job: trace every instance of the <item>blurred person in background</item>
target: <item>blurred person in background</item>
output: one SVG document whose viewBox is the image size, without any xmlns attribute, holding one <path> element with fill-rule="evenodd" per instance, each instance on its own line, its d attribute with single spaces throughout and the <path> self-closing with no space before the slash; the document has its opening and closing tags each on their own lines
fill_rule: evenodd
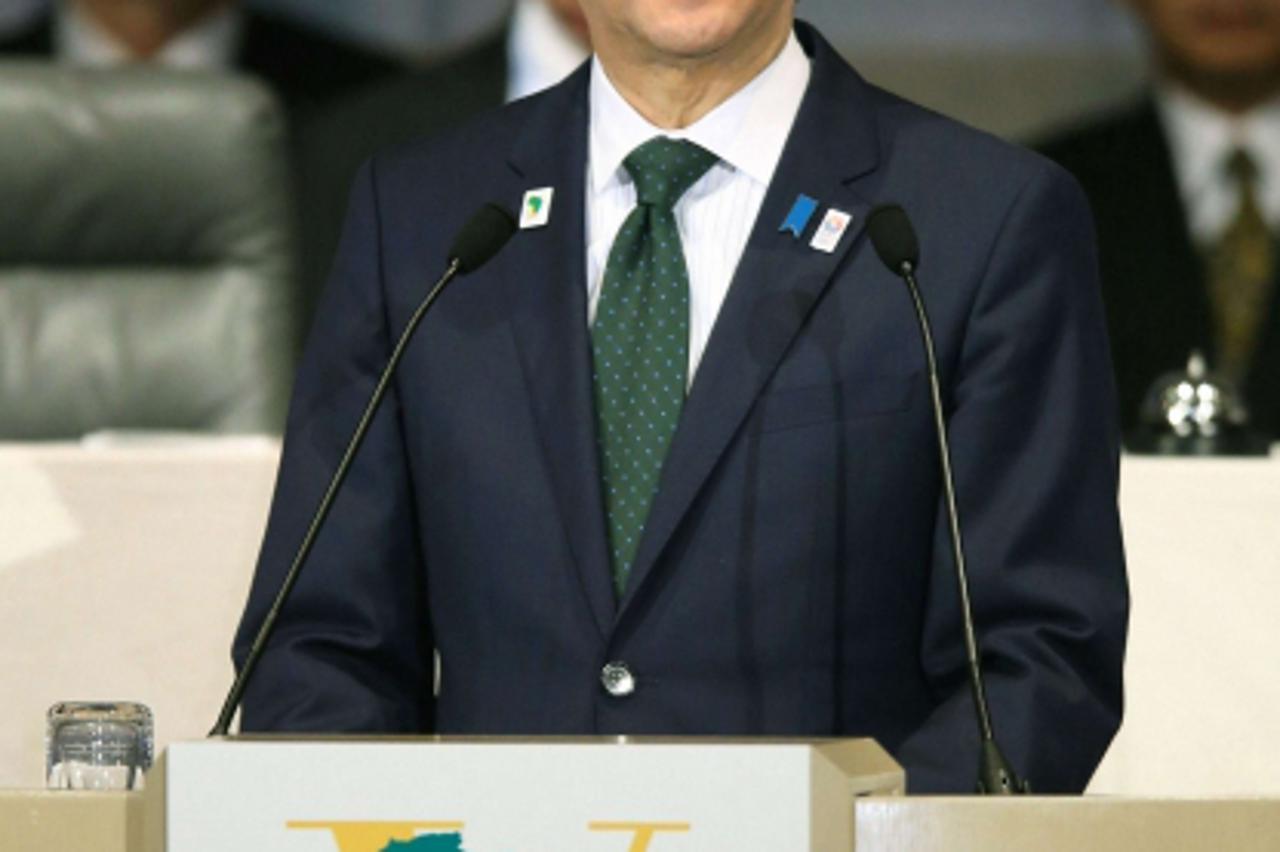
<svg viewBox="0 0 1280 852">
<path fill-rule="evenodd" d="M 1143 398 L 1161 374 L 1184 367 L 1192 350 L 1205 352 L 1211 367 L 1242 389 L 1256 429 L 1280 438 L 1280 305 L 1275 232 L 1280 223 L 1280 0 L 1127 0 L 1149 34 L 1155 85 L 1135 104 L 1046 142 L 1042 150 L 1073 172 L 1090 196 L 1099 228 L 1102 274 L 1125 429 L 1137 426 Z"/>
<path fill-rule="evenodd" d="M 209 72 L 239 72 L 256 78 L 273 90 L 284 107 L 289 127 L 288 152 L 295 178 L 295 225 L 301 236 L 325 229 L 313 223 L 314 216 L 300 187 L 310 183 L 349 185 L 350 177 L 301 172 L 312 126 L 328 106 L 378 82 L 399 76 L 404 67 L 388 58 L 338 40 L 304 24 L 262 13 L 234 0 L 60 0 L 25 29 L 0 40 L 0 59 L 46 58 L 64 64 L 90 68 L 105 68 L 143 62 L 175 69 Z M 292 347 L 306 326 L 311 297 L 303 294 L 301 271 L 310 246 L 304 236 L 299 242 L 298 272 L 293 282 L 295 290 Z"/>
<path fill-rule="evenodd" d="M 341 100 L 312 126 L 302 153 L 304 224 L 304 326 L 308 324 L 336 251 L 351 184 L 360 165 L 376 151 L 448 130 L 489 109 L 545 89 L 561 81 L 586 59 L 590 49 L 586 21 L 577 0 L 517 0 L 511 18 L 496 32 L 426 66 Z"/>
<path fill-rule="evenodd" d="M 391 60 L 339 41 L 306 26 L 245 8 L 236 0 L 60 0 L 24 30 L 0 38 L 0 58 L 43 58 L 90 67 L 105 67 L 131 62 L 154 62 L 170 67 L 212 71 L 235 70 L 261 78 L 275 91 L 295 118 L 300 110 L 312 108 L 394 72 L 397 66 Z"/>
</svg>

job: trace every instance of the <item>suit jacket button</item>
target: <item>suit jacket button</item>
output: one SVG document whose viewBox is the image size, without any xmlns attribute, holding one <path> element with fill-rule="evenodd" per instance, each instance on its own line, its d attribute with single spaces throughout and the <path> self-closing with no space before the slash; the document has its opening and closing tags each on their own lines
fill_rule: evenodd
<svg viewBox="0 0 1280 852">
<path fill-rule="evenodd" d="M 601 672 L 601 681 L 604 688 L 612 697 L 625 697 L 634 693 L 636 686 L 635 679 L 627 665 L 622 662 L 610 662 L 605 665 Z"/>
</svg>

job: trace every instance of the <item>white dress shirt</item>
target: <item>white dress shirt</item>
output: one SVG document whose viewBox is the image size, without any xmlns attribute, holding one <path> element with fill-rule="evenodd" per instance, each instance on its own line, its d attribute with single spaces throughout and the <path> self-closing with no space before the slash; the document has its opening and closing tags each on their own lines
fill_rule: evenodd
<svg viewBox="0 0 1280 852">
<path fill-rule="evenodd" d="M 797 114 L 810 78 L 810 62 L 793 34 L 775 60 L 739 91 L 691 126 L 677 131 L 662 130 L 649 122 L 626 101 L 609 80 L 598 59 L 593 61 L 590 91 L 590 129 L 586 200 L 587 274 L 589 321 L 594 321 L 608 256 L 617 232 L 636 204 L 636 191 L 622 160 L 639 145 L 658 135 L 690 140 L 719 157 L 720 161 L 687 191 L 675 208 L 689 275 L 690 303 L 688 380 L 691 384 Z"/>
<path fill-rule="evenodd" d="M 239 46 L 243 24 L 243 14 L 233 5 L 214 13 L 171 39 L 155 56 L 147 60 L 170 68 L 215 71 L 229 70 L 234 66 Z M 56 8 L 54 43 L 57 59 L 69 64 L 87 67 L 106 67 L 137 61 L 128 49 L 74 3 L 59 3 Z"/>
<path fill-rule="evenodd" d="M 1239 211 L 1239 186 L 1227 171 L 1226 164 L 1230 154 L 1238 148 L 1247 151 L 1259 170 L 1257 196 L 1263 215 L 1274 227 L 1280 223 L 1280 98 L 1242 116 L 1234 116 L 1221 111 L 1180 88 L 1166 86 L 1156 95 L 1159 112 L 1169 140 L 1176 178 L 1194 241 L 1206 246 L 1217 241 Z"/>
<path fill-rule="evenodd" d="M 589 56 L 589 51 L 555 16 L 544 0 L 518 0 L 512 16 L 507 44 L 508 67 L 507 100 L 512 101 L 535 93 L 558 83 L 575 70 Z"/>
</svg>

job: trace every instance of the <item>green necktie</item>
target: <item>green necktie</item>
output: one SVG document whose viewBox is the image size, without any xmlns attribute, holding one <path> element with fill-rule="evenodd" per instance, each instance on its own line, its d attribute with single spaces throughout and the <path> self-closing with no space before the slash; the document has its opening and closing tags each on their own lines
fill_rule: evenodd
<svg viewBox="0 0 1280 852">
<path fill-rule="evenodd" d="M 1218 353 L 1217 369 L 1237 383 L 1245 381 L 1257 346 L 1262 319 L 1269 303 L 1276 271 L 1275 250 L 1272 235 L 1257 200 L 1258 168 L 1247 152 L 1237 149 L 1230 155 L 1224 167 L 1239 188 L 1240 200 L 1238 211 L 1216 244 L 1210 248 L 1207 257 L 1207 268 Z"/>
<path fill-rule="evenodd" d="M 688 354 L 689 298 L 688 274 L 674 209 L 681 196 L 711 168 L 718 158 L 691 142 L 656 137 L 634 149 L 623 162 L 636 187 L 637 204 L 620 229 L 610 250 L 593 329 L 594 385 L 606 515 L 615 588 L 622 595 L 658 484 L 660 471 L 679 418 L 686 390 Z"/>
</svg>

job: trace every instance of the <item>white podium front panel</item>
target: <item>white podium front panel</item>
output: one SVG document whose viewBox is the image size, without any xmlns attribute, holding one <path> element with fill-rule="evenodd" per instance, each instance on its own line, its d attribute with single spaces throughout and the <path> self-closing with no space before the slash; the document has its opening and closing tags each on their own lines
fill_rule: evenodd
<svg viewBox="0 0 1280 852">
<path fill-rule="evenodd" d="M 238 850 L 294 852 L 601 852 L 789 852 L 851 848 L 855 786 L 849 768 L 857 763 L 878 767 L 875 780 L 885 793 L 901 787 L 901 772 L 869 741 L 752 743 L 712 742 L 621 743 L 569 741 L 276 741 L 247 739 L 173 744 L 150 780 L 148 796 L 162 797 L 167 852 L 224 852 Z"/>
</svg>

